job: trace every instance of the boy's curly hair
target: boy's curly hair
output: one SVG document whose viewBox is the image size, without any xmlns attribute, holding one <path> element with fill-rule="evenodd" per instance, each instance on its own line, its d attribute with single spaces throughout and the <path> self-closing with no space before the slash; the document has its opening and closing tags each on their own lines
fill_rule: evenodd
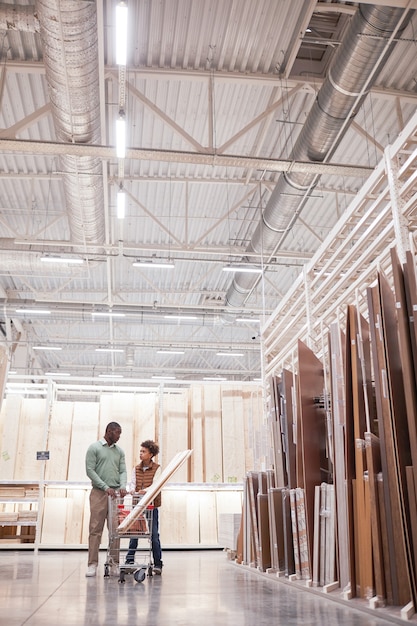
<svg viewBox="0 0 417 626">
<path fill-rule="evenodd" d="M 152 457 L 156 456 L 159 452 L 159 447 L 157 443 L 152 440 L 145 440 L 145 441 L 141 443 L 141 447 L 147 448 L 150 452 L 152 455 Z"/>
</svg>

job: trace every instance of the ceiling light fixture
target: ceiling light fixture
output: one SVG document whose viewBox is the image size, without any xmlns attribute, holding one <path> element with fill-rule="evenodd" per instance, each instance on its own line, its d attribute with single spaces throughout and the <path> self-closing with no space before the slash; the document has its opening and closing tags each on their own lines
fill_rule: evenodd
<svg viewBox="0 0 417 626">
<path fill-rule="evenodd" d="M 241 265 L 227 265 L 222 268 L 223 271 L 228 272 L 238 272 L 249 273 L 262 274 L 263 272 L 263 268 L 253 266 Z"/>
<path fill-rule="evenodd" d="M 29 314 L 33 314 L 48 315 L 52 314 L 50 310 L 42 309 L 22 309 L 20 308 L 15 310 L 16 313 Z"/>
<path fill-rule="evenodd" d="M 243 353 L 233 352 L 217 352 L 216 355 L 219 356 L 228 356 L 243 357 L 244 355 Z"/>
<path fill-rule="evenodd" d="M 152 379 L 165 380 L 174 380 L 177 378 L 174 376 L 166 376 L 160 375 L 162 376 L 157 375 L 153 375 L 152 378 Z"/>
<path fill-rule="evenodd" d="M 116 121 L 116 156 L 119 158 L 125 158 L 126 150 L 126 124 L 124 111 L 120 111 L 118 119 Z"/>
<path fill-rule="evenodd" d="M 116 64 L 119 65 L 125 66 L 127 61 L 127 41 L 128 11 L 126 2 L 120 1 L 116 7 Z"/>
<path fill-rule="evenodd" d="M 71 375 L 70 373 L 64 372 L 45 372 L 45 376 L 64 377 L 70 377 Z"/>
<path fill-rule="evenodd" d="M 33 346 L 33 350 L 53 351 L 61 351 L 62 349 L 62 347 L 49 346 Z"/>
<path fill-rule="evenodd" d="M 131 264 L 135 267 L 150 268 L 156 268 L 173 269 L 175 266 L 173 262 L 167 261 L 136 261 Z"/>
<path fill-rule="evenodd" d="M 208 381 L 212 381 L 219 382 L 229 380 L 225 377 L 224 377 L 216 376 L 218 377 L 212 376 L 214 377 L 203 377 L 203 380 Z"/>
<path fill-rule="evenodd" d="M 198 318 L 197 316 L 187 315 L 164 315 L 165 320 L 166 319 L 181 320 L 197 320 Z"/>
<path fill-rule="evenodd" d="M 40 258 L 41 263 L 42 262 L 56 263 L 73 264 L 82 264 L 84 263 L 84 259 L 80 258 L 70 257 L 64 257 L 45 255 Z"/>
<path fill-rule="evenodd" d="M 186 352 L 179 350 L 157 350 L 157 354 L 176 355 L 182 355 Z"/>
<path fill-rule="evenodd" d="M 124 376 L 120 374 L 99 374 L 99 377 L 102 378 L 116 378 L 121 379 L 119 378 L 124 378 Z"/>
<path fill-rule="evenodd" d="M 105 317 L 125 317 L 125 313 L 108 312 L 98 311 L 94 311 L 90 314 L 93 316 L 100 317 L 98 316 Z"/>
<path fill-rule="evenodd" d="M 110 348 L 96 348 L 95 351 L 99 352 L 118 353 L 124 353 L 124 350 L 122 349 Z"/>
<path fill-rule="evenodd" d="M 120 187 L 117 193 L 117 218 L 122 220 L 125 216 L 126 198 L 125 190 L 124 192 L 123 188 L 121 184 Z"/>
<path fill-rule="evenodd" d="M 236 318 L 236 322 L 247 323 L 249 323 L 260 324 L 260 320 L 255 318 Z"/>
</svg>

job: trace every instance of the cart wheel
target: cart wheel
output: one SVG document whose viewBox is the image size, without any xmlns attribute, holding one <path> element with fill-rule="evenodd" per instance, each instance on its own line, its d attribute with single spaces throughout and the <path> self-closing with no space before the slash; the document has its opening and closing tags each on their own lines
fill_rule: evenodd
<svg viewBox="0 0 417 626">
<path fill-rule="evenodd" d="M 152 577 L 153 575 L 153 569 L 152 565 L 149 565 L 148 568 L 148 577 Z"/>
<path fill-rule="evenodd" d="M 125 574 L 124 570 L 120 570 L 119 579 L 118 583 L 124 583 L 125 581 Z"/>
<path fill-rule="evenodd" d="M 109 577 L 109 565 L 106 563 L 104 567 L 104 577 Z"/>
<path fill-rule="evenodd" d="M 143 582 L 145 578 L 146 574 L 146 569 L 142 568 L 137 570 L 134 573 L 134 578 L 136 581 L 137 582 Z"/>
</svg>

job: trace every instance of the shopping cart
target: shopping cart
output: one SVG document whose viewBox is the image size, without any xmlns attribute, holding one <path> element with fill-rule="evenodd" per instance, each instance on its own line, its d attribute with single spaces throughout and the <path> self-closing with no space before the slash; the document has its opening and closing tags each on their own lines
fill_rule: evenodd
<svg viewBox="0 0 417 626">
<path fill-rule="evenodd" d="M 109 543 L 106 561 L 104 567 L 104 576 L 109 578 L 110 572 L 119 574 L 119 582 L 124 584 L 126 575 L 132 575 L 136 582 L 143 582 L 146 576 L 152 576 L 153 565 L 152 560 L 152 539 L 153 505 L 149 505 L 145 510 L 135 521 L 128 530 L 122 532 L 118 530 L 118 526 L 131 512 L 141 499 L 140 495 L 128 496 L 123 497 L 109 498 L 108 504 L 109 508 L 108 528 L 109 534 Z M 134 563 L 126 563 L 129 539 L 138 539 Z"/>
</svg>

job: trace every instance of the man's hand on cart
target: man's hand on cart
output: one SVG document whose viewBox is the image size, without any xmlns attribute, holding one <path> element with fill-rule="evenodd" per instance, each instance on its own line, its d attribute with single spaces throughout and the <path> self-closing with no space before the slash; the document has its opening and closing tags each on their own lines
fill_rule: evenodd
<svg viewBox="0 0 417 626">
<path fill-rule="evenodd" d="M 106 490 L 106 492 L 109 496 L 113 498 L 120 497 L 124 497 L 127 495 L 127 491 L 124 489 L 117 489 L 117 490 L 110 487 L 109 486 Z"/>
</svg>

